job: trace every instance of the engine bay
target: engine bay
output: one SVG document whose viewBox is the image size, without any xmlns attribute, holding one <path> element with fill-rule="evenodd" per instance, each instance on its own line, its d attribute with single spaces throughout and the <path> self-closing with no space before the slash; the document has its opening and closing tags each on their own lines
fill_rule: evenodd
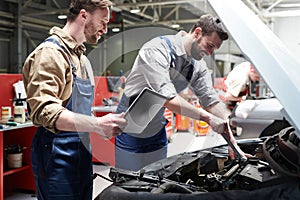
<svg viewBox="0 0 300 200">
<path fill-rule="evenodd" d="M 299 149 L 295 145 L 299 145 L 299 141 L 293 137 L 293 129 L 289 127 L 283 130 L 279 133 L 271 137 L 251 139 L 247 139 L 239 142 L 239 145 L 243 151 L 254 156 L 253 158 L 232 160 L 229 158 L 227 145 L 218 146 L 208 149 L 188 153 L 184 153 L 167 158 L 153 163 L 136 172 L 113 168 L 110 169 L 109 176 L 113 182 L 113 185 L 100 194 L 97 199 L 103 199 L 107 198 L 107 193 L 111 194 L 119 194 L 118 192 L 130 194 L 143 194 L 147 196 L 152 195 L 159 195 L 162 199 L 171 197 L 167 195 L 174 194 L 186 196 L 220 194 L 223 198 L 226 193 L 230 194 L 230 199 L 235 196 L 240 197 L 246 191 L 245 198 L 250 197 L 248 193 L 254 194 L 258 192 L 259 197 L 261 190 L 266 190 L 264 194 L 280 195 L 274 197 L 276 198 L 285 193 L 290 197 L 294 195 L 299 197 L 300 193 L 299 186 L 299 171 Z M 286 153 L 287 143 L 293 144 L 288 154 Z M 131 198 L 135 199 L 136 195 L 134 195 Z M 282 189 L 287 186 L 289 189 Z M 292 161 L 286 156 L 290 156 Z M 276 193 L 272 192 L 272 187 Z"/>
</svg>

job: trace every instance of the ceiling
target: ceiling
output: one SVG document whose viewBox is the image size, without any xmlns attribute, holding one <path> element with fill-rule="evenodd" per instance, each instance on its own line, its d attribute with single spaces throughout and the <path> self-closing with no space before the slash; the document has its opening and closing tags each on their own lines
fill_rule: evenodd
<svg viewBox="0 0 300 200">
<path fill-rule="evenodd" d="M 125 29 L 148 26 L 161 26 L 170 28 L 172 24 L 177 24 L 180 26 L 174 29 L 182 29 L 189 30 L 193 24 L 202 13 L 212 12 L 207 0 L 123 0 L 112 0 L 114 4 L 113 9 L 113 19 L 109 25 L 108 37 L 113 34 L 111 30 L 114 26 Z M 58 14 L 66 14 L 68 10 L 69 1 L 53 0 L 2 0 L 0 3 L 0 41 L 8 41 L 15 36 L 14 31 L 19 30 L 24 34 L 30 43 L 34 46 L 47 36 L 49 30 L 53 25 L 62 27 L 66 21 L 57 19 Z M 267 24 L 272 22 L 275 17 L 282 17 L 283 11 L 292 10 L 288 14 L 299 15 L 300 7 L 300 0 L 241 0 L 247 5 Z M 137 8 L 141 11 L 135 14 L 129 13 L 132 8 Z"/>
</svg>

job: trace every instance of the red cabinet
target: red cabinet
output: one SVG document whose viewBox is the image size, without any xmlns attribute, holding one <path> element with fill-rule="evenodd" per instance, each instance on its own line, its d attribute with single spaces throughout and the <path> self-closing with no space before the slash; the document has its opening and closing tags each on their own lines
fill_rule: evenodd
<svg viewBox="0 0 300 200">
<path fill-rule="evenodd" d="M 92 151 L 93 161 L 95 163 L 101 163 L 108 164 L 112 166 L 115 166 L 115 146 L 114 148 L 115 139 L 113 138 L 110 140 L 105 140 L 97 133 L 92 132 L 90 136 L 91 138 Z M 95 116 L 100 117 L 105 115 L 109 113 L 114 113 L 116 109 L 116 106 L 97 106 L 93 108 L 93 112 L 95 113 Z"/>
<path fill-rule="evenodd" d="M 30 150 L 32 139 L 37 129 L 31 123 L 27 123 L 15 127 L 11 127 L 3 129 L 0 129 L 0 200 L 3 200 L 5 195 L 11 192 L 15 189 L 31 190 L 34 192 L 35 188 L 33 175 L 30 158 Z M 107 163 L 113 166 L 115 165 L 114 144 L 114 139 L 110 140 L 104 140 L 96 133 L 91 133 L 91 140 L 93 152 L 93 162 L 98 162 Z M 0 89 L 1 87 L 0 109 L 1 111 L 2 106 L 10 106 L 13 114 L 13 98 L 15 98 L 13 84 L 23 79 L 21 74 L 0 74 Z M 4 147 L 10 144 L 18 144 L 26 148 L 23 152 L 23 163 L 22 167 L 14 169 L 8 169 L 4 152 Z M 106 77 L 95 77 L 95 82 L 96 86 L 95 91 L 95 98 L 94 105 L 102 105 L 103 98 L 118 97 L 119 93 L 109 92 Z M 95 111 L 97 116 L 99 116 L 115 111 L 113 110 L 109 110 L 101 111 Z"/>
<path fill-rule="evenodd" d="M 15 189 L 19 189 L 30 190 L 34 191 L 35 189 L 33 174 L 31 166 L 30 155 L 30 150 L 32 139 L 36 129 L 31 123 L 27 123 L 16 126 L 12 126 L 8 128 L 0 129 L 0 200 L 3 200 L 5 195 L 11 192 Z M 0 107 L 0 111 L 3 106 L 10 106 L 13 114 L 13 98 L 15 98 L 13 84 L 23 79 L 21 74 L 0 74 L 0 86 L 1 90 Z M 17 144 L 23 147 L 27 147 L 23 151 L 22 167 L 13 169 L 9 169 L 7 165 L 7 161 L 5 157 L 4 147 L 8 145 L 12 145 Z"/>
<path fill-rule="evenodd" d="M 0 200 L 4 199 L 4 193 L 10 194 L 15 189 L 21 189 L 33 191 L 35 190 L 33 175 L 30 158 L 30 148 L 33 136 L 37 128 L 30 123 L 26 123 L 15 127 L 11 127 L 3 129 L 0 129 L 0 150 L 1 148 L 0 155 L 0 183 L 1 187 L 0 192 Z M 13 144 L 17 144 L 23 147 L 27 148 L 23 150 L 22 167 L 18 168 L 10 169 L 7 165 L 7 159 L 5 158 L 4 147 L 8 145 L 12 145 Z"/>
</svg>

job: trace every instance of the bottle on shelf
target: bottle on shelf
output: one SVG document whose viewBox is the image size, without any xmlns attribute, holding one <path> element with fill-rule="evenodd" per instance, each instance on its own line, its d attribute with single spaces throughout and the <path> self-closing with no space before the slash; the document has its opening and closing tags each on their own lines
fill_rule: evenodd
<svg viewBox="0 0 300 200">
<path fill-rule="evenodd" d="M 25 112 L 25 108 L 23 102 L 27 99 L 21 98 L 21 93 L 19 93 L 19 97 L 13 100 L 15 101 L 14 108 L 14 122 L 21 123 L 25 123 L 26 119 Z"/>
</svg>

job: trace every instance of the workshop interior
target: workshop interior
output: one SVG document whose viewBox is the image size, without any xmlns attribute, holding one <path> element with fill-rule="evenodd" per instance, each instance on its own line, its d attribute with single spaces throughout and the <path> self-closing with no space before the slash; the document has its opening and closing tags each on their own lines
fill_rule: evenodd
<svg viewBox="0 0 300 200">
<path fill-rule="evenodd" d="M 115 113 L 123 92 L 126 80 L 139 50 L 145 42 L 161 35 L 175 34 L 182 29 L 188 31 L 201 14 L 212 13 L 219 17 L 230 36 L 214 54 L 203 59 L 209 69 L 213 85 L 221 101 L 227 103 L 225 98 L 226 88 L 224 82 L 228 74 L 240 63 L 250 61 L 261 78 L 259 82 L 253 82 L 249 88 L 248 98 L 227 109 L 231 111 L 227 128 L 233 133 L 242 151 L 255 156 L 245 159 L 238 155 L 235 159 L 229 159 L 228 146 L 231 142 L 224 138 L 210 146 L 202 144 L 218 136 L 205 121 L 191 119 L 166 109 L 164 115 L 168 121 L 166 132 L 170 149 L 168 157 L 150 164 L 136 172 L 115 167 L 115 138 L 108 140 L 94 132 L 90 133 L 92 152 L 92 161 L 95 166 L 106 170 L 94 171 L 93 198 L 98 200 L 115 199 L 189 199 L 197 198 L 210 199 L 295 199 L 300 196 L 300 116 L 299 112 L 300 92 L 300 0 L 295 0 L 152 0 L 112 0 L 113 4 L 107 34 L 103 35 L 96 46 L 86 44 L 87 54 L 93 68 L 95 86 L 92 110 L 94 115 L 100 117 L 110 113 Z M 63 27 L 66 21 L 66 16 L 70 1 L 46 0 L 1 0 L 0 5 L 0 84 L 1 91 L 0 106 L 0 199 L 36 199 L 34 178 L 31 166 L 30 152 L 32 140 L 37 129 L 31 122 L 26 101 L 26 94 L 22 78 L 22 68 L 26 58 L 49 34 L 49 30 L 54 26 Z M 195 106 L 201 107 L 192 91 L 186 88 L 180 95 Z M 188 145 L 183 147 L 180 136 L 192 138 Z M 105 188 L 101 185 L 102 181 L 106 181 Z"/>
</svg>

